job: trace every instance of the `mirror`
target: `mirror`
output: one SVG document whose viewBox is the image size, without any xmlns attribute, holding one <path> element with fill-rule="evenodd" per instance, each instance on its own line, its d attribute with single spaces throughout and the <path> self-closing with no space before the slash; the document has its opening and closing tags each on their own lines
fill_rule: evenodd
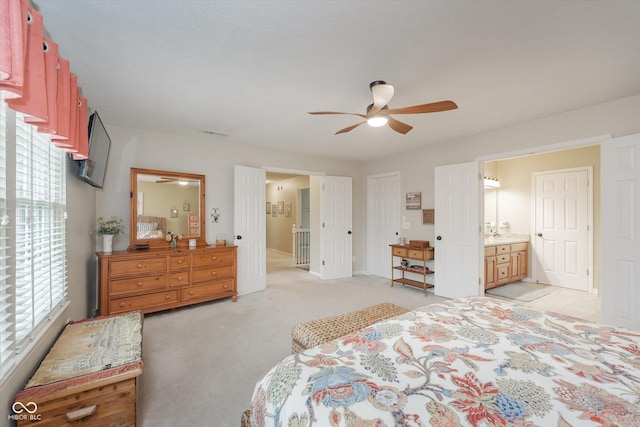
<svg viewBox="0 0 640 427">
<path fill-rule="evenodd" d="M 166 240 L 168 233 L 180 234 L 184 237 L 176 242 L 179 247 L 189 247 L 189 239 L 195 239 L 197 246 L 207 245 L 205 238 L 205 206 L 204 202 L 205 186 L 205 179 L 204 175 L 136 168 L 131 168 L 130 217 L 130 250 L 136 249 L 137 245 L 147 245 L 151 248 L 170 248 L 170 242 Z"/>
</svg>

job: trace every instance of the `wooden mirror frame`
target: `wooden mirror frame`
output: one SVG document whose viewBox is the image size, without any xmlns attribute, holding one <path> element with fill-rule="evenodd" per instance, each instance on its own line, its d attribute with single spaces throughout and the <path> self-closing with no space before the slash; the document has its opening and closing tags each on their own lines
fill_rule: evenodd
<svg viewBox="0 0 640 427">
<path fill-rule="evenodd" d="M 130 243 L 129 250 L 134 250 L 138 249 L 142 246 L 147 245 L 151 249 L 166 249 L 170 248 L 170 243 L 165 238 L 153 239 L 138 239 L 137 227 L 138 209 L 138 175 L 155 175 L 162 177 L 199 181 L 199 207 L 200 235 L 195 237 L 186 236 L 177 242 L 177 247 L 189 247 L 189 239 L 196 239 L 196 246 L 207 246 L 206 238 L 205 203 L 205 175 L 151 169 L 131 168 L 130 171 Z"/>
</svg>

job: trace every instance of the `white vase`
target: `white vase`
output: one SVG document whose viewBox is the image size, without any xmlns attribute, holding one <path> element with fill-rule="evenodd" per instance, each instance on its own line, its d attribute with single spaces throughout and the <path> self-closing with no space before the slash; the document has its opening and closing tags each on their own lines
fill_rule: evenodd
<svg viewBox="0 0 640 427">
<path fill-rule="evenodd" d="M 103 252 L 106 253 L 111 253 L 112 251 L 113 235 L 106 234 L 104 235 L 103 236 Z"/>
</svg>

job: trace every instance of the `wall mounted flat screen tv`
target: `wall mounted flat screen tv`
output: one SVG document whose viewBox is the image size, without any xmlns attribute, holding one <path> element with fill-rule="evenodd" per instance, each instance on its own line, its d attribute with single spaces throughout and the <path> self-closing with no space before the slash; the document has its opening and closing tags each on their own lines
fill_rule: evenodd
<svg viewBox="0 0 640 427">
<path fill-rule="evenodd" d="M 78 172 L 79 177 L 91 185 L 98 188 L 103 188 L 104 180 L 109 154 L 111 142 L 110 138 L 96 110 L 90 115 L 88 127 L 89 147 L 88 158 L 80 161 Z"/>
</svg>

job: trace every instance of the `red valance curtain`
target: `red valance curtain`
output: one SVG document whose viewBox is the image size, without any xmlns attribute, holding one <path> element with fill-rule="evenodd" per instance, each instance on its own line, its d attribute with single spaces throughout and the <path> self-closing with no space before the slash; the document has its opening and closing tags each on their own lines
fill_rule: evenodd
<svg viewBox="0 0 640 427">
<path fill-rule="evenodd" d="M 11 109 L 25 114 L 25 121 L 36 126 L 39 132 L 49 134 L 53 143 L 70 153 L 77 160 L 88 158 L 87 102 L 77 85 L 77 76 L 71 73 L 69 61 L 58 56 L 58 44 L 44 37 L 44 23 L 40 13 L 29 7 L 29 0 L 0 0 L 0 93 Z"/>
</svg>

